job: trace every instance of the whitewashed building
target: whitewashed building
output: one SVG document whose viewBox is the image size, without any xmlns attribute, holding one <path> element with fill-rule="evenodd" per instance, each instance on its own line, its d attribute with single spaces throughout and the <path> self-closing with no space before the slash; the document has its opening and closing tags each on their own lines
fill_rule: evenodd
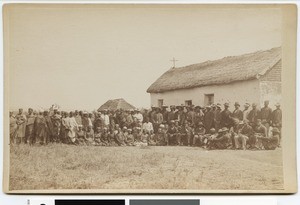
<svg viewBox="0 0 300 205">
<path fill-rule="evenodd" d="M 155 81 L 147 90 L 151 97 L 151 106 L 173 105 L 190 104 L 203 106 L 215 103 L 222 103 L 229 102 L 232 106 L 234 102 L 239 102 L 241 105 L 245 103 L 256 103 L 261 106 L 265 100 L 270 100 L 270 107 L 280 101 L 281 95 L 281 47 L 273 49 L 246 54 L 238 56 L 232 56 L 212 61 L 207 61 L 202 63 L 185 66 L 186 67 L 171 68 Z"/>
</svg>

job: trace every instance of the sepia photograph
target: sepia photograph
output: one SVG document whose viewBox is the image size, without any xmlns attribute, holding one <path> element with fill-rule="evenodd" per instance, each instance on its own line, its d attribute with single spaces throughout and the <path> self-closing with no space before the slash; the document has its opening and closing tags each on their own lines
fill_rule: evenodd
<svg viewBox="0 0 300 205">
<path fill-rule="evenodd" d="M 297 193 L 296 160 L 296 102 L 295 98 L 296 72 L 296 23 L 297 9 L 296 5 L 274 4 L 249 5 L 245 4 L 101 4 L 7 4 L 3 6 L 4 44 L 4 185 L 5 193 L 177 193 Z"/>
</svg>

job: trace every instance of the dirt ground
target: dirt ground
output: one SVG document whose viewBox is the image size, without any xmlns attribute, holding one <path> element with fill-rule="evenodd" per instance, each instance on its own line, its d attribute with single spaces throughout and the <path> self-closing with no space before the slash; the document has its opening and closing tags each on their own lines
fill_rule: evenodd
<svg viewBox="0 0 300 205">
<path fill-rule="evenodd" d="M 221 189 L 248 190 L 278 190 L 283 188 L 283 179 L 282 156 L 281 150 L 267 151 L 255 151 L 213 150 L 209 151 L 200 148 L 188 147 L 99 147 L 76 146 L 59 144 L 52 144 L 45 146 L 41 146 L 15 145 L 11 147 L 10 166 L 10 190 L 55 189 L 190 189 L 213 190 Z"/>
</svg>

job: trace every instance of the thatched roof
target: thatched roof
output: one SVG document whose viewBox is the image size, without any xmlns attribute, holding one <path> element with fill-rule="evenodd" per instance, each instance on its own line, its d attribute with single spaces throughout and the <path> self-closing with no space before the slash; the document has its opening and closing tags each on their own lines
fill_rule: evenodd
<svg viewBox="0 0 300 205">
<path fill-rule="evenodd" d="M 114 111 L 118 109 L 128 110 L 129 109 L 135 109 L 135 107 L 127 102 L 122 98 L 118 99 L 108 100 L 107 102 L 100 106 L 100 109 L 99 107 L 98 111 L 102 111 L 106 109 L 110 110 L 114 110 Z"/>
<path fill-rule="evenodd" d="M 155 81 L 147 90 L 148 93 L 157 93 L 174 90 L 191 88 L 211 85 L 226 84 L 234 82 L 255 79 L 263 75 L 275 65 L 281 58 L 281 47 L 277 47 L 269 50 L 255 52 L 238 56 L 231 56 L 212 61 L 207 61 L 202 63 L 185 66 L 186 67 L 171 68 Z"/>
</svg>

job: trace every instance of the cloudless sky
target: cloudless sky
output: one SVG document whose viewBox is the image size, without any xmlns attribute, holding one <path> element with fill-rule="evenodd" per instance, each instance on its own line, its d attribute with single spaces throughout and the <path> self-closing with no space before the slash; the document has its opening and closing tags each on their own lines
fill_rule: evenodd
<svg viewBox="0 0 300 205">
<path fill-rule="evenodd" d="M 199 6 L 135 6 L 131 5 L 123 6 L 118 5 L 112 6 L 82 6 L 50 7 L 42 6 L 9 7 L 7 16 L 9 33 L 9 96 L 11 109 L 32 107 L 36 108 L 41 107 L 48 108 L 54 103 L 58 103 L 65 110 L 76 109 L 93 110 L 97 108 L 109 99 L 122 98 L 137 107 L 150 107 L 150 94 L 146 93 L 147 88 L 161 75 L 173 66 L 171 60 L 174 56 L 178 61 L 176 67 L 252 52 L 281 46 L 281 10 L 274 8 L 206 8 Z"/>
</svg>

